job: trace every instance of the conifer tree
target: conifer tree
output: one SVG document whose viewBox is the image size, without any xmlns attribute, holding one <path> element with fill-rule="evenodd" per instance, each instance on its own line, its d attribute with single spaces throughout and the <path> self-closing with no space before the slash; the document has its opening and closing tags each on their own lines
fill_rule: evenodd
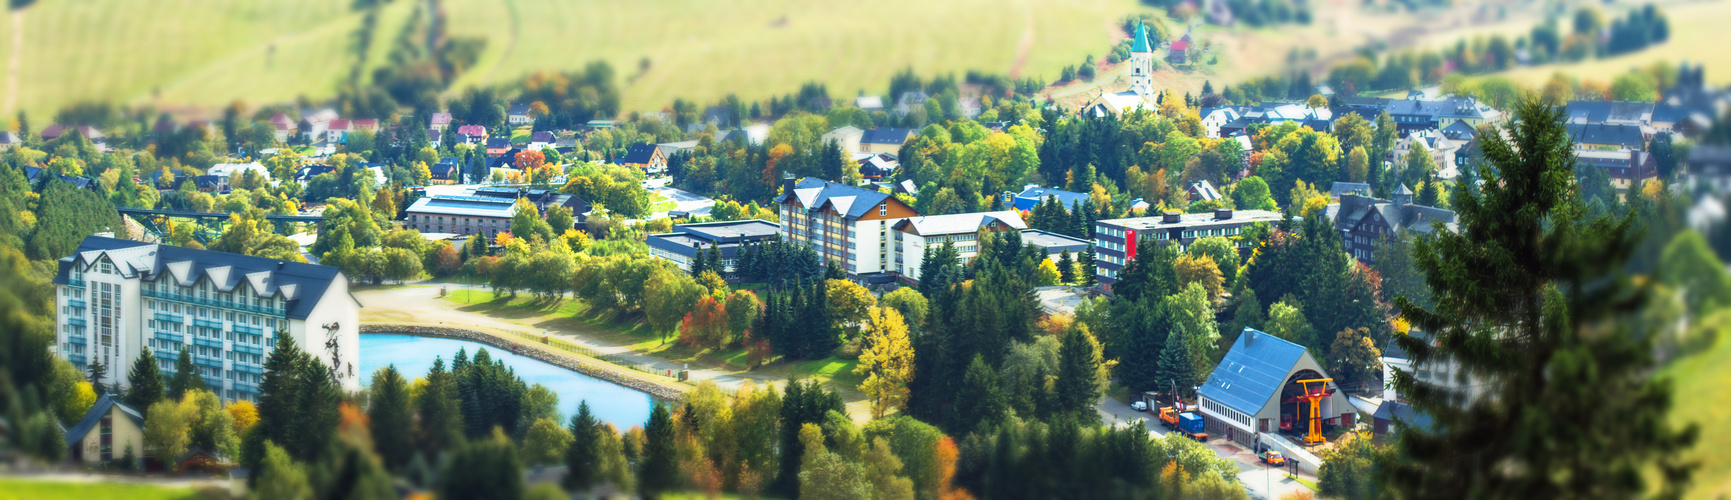
<svg viewBox="0 0 1731 500">
<path fill-rule="evenodd" d="M 1060 273 L 1060 281 L 1067 284 L 1075 281 L 1076 279 L 1073 259 L 1069 251 L 1065 248 L 1061 253 L 1057 262 L 1057 266 Z"/>
<path fill-rule="evenodd" d="M 187 348 L 182 347 L 176 363 L 175 374 L 169 379 L 167 387 L 167 394 L 170 399 L 179 400 L 189 391 L 205 389 L 204 381 L 197 368 L 193 363 Z"/>
<path fill-rule="evenodd" d="M 463 441 L 463 423 L 453 374 L 446 370 L 442 359 L 436 357 L 433 366 L 426 377 L 426 385 L 415 402 L 419 422 L 416 439 L 418 447 L 425 456 L 436 456 L 440 452 L 458 445 Z"/>
<path fill-rule="evenodd" d="M 1401 315 L 1435 340 L 1403 335 L 1395 341 L 1419 364 L 1446 360 L 1483 384 L 1481 396 L 1464 403 L 1456 392 L 1396 370 L 1393 386 L 1434 423 L 1423 429 L 1407 427 L 1377 469 L 1380 486 L 1398 496 L 1421 498 L 1631 498 L 1653 491 L 1678 496 L 1689 479 L 1690 467 L 1680 462 L 1679 453 L 1693 444 L 1695 428 L 1677 429 L 1668 420 L 1672 394 L 1667 380 L 1653 378 L 1652 337 L 1636 337 L 1627 324 L 1649 291 L 1629 278 L 1624 267 L 1639 242 L 1635 216 L 1589 216 L 1572 174 L 1577 159 L 1561 108 L 1535 100 L 1521 102 L 1501 132 L 1481 134 L 1484 159 L 1478 173 L 1486 181 L 1478 195 L 1457 196 L 1460 232 L 1440 231 L 1416 243 L 1416 262 L 1433 288 L 1435 307 L 1429 311 L 1404 298 L 1395 299 Z M 1646 477 L 1660 477 L 1659 489 L 1650 489 Z"/>
<path fill-rule="evenodd" d="M 579 492 L 586 491 L 598 482 L 600 475 L 601 457 L 599 427 L 586 401 L 582 401 L 579 406 L 577 413 L 572 417 L 569 429 L 573 437 L 572 445 L 567 449 L 565 460 L 567 471 L 562 485 L 568 490 Z"/>
<path fill-rule="evenodd" d="M 392 364 L 377 370 L 372 379 L 371 396 L 368 402 L 368 416 L 375 449 L 387 470 L 402 471 L 413 454 L 411 435 L 413 419 L 409 388 L 406 381 Z"/>
<path fill-rule="evenodd" d="M 1058 399 L 1056 413 L 1083 422 L 1093 422 L 1099 418 L 1094 408 L 1100 396 L 1102 388 L 1099 374 L 1102 362 L 1099 344 L 1084 325 L 1075 325 L 1064 335 L 1059 352 L 1059 371 L 1055 389 Z"/>
<path fill-rule="evenodd" d="M 128 382 L 129 386 L 123 399 L 123 403 L 130 407 L 137 409 L 147 409 L 150 405 L 164 398 L 165 394 L 164 383 L 156 360 L 151 349 L 141 349 L 141 353 L 135 362 L 128 375 Z"/>
<path fill-rule="evenodd" d="M 107 367 L 98 359 L 92 359 L 88 366 L 87 378 L 98 396 L 105 395 L 108 393 L 108 389 L 102 381 L 107 375 Z"/>
<path fill-rule="evenodd" d="M 644 444 L 643 457 L 638 466 L 639 493 L 651 498 L 657 498 L 662 493 L 677 487 L 678 477 L 678 460 L 675 440 L 676 434 L 669 409 L 663 405 L 655 405 L 650 416 L 644 427 Z"/>
<path fill-rule="evenodd" d="M 1195 383 L 1195 371 L 1191 356 L 1190 343 L 1187 338 L 1188 334 L 1182 326 L 1175 326 L 1168 334 L 1159 361 L 1160 378 L 1162 389 L 1176 391 L 1176 395 L 1188 394 Z"/>
<path fill-rule="evenodd" d="M 1095 262 L 1095 254 L 1092 245 L 1088 245 L 1080 255 L 1078 259 L 1083 275 L 1078 277 L 1078 281 L 1085 285 L 1093 285 L 1096 281 L 1097 268 Z"/>
</svg>

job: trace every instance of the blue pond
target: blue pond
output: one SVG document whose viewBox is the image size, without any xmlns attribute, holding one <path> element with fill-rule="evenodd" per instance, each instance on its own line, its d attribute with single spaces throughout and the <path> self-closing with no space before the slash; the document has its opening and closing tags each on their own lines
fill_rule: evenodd
<svg viewBox="0 0 1731 500">
<path fill-rule="evenodd" d="M 528 384 L 543 384 L 558 394 L 562 426 L 575 414 L 580 401 L 586 401 L 598 420 L 610 423 L 620 430 L 642 425 L 647 422 L 653 398 L 645 393 L 504 350 L 469 341 L 398 334 L 361 334 L 360 339 L 363 385 L 370 385 L 372 374 L 378 369 L 392 364 L 409 380 L 422 377 L 430 370 L 435 357 L 442 357 L 448 369 L 455 353 L 462 347 L 472 358 L 479 349 L 486 349 L 493 360 L 501 361 Z"/>
</svg>

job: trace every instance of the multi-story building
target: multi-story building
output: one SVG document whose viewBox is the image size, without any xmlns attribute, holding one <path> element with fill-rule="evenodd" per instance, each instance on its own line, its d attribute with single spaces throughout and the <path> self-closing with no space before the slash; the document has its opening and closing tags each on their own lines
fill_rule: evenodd
<svg viewBox="0 0 1731 500">
<path fill-rule="evenodd" d="M 1180 253 L 1197 239 L 1214 236 L 1229 237 L 1241 234 L 1245 227 L 1260 222 L 1272 224 L 1282 219 L 1281 215 L 1272 211 L 1217 209 L 1210 213 L 1188 214 L 1169 212 L 1156 216 L 1096 221 L 1094 231 L 1095 261 L 1097 272 L 1096 281 L 1109 285 L 1115 282 L 1119 272 L 1136 256 L 1138 244 L 1147 241 L 1162 244 L 1178 244 Z"/>
<path fill-rule="evenodd" d="M 784 192 L 774 200 L 779 206 L 782 234 L 787 240 L 810 246 L 826 262 L 836 262 L 851 277 L 865 281 L 888 281 L 894 278 L 887 273 L 895 272 L 892 227 L 897 221 L 919 215 L 913 208 L 886 193 L 813 178 L 806 178 L 796 183 L 790 178 L 784 178 Z"/>
<path fill-rule="evenodd" d="M 1449 209 L 1417 205 L 1412 202 L 1413 192 L 1404 185 L 1399 185 L 1390 200 L 1384 200 L 1358 194 L 1345 194 L 1339 198 L 1339 203 L 1328 206 L 1324 214 L 1334 221 L 1336 230 L 1341 232 L 1345 249 L 1353 257 L 1368 264 L 1374 262 L 1374 251 L 1387 239 L 1407 230 L 1422 233 L 1428 233 L 1433 230 L 1432 221 L 1441 222 L 1445 228 L 1451 230 L 1456 226 L 1457 218 L 1456 213 Z"/>
<path fill-rule="evenodd" d="M 1638 191 L 1645 181 L 1658 178 L 1656 158 L 1650 152 L 1635 150 L 1618 150 L 1614 151 L 1596 150 L 1579 150 L 1577 154 L 1577 162 L 1599 168 L 1607 175 L 1618 192 L 1627 195 L 1631 190 Z"/>
<path fill-rule="evenodd" d="M 740 247 L 744 245 L 778 238 L 781 225 L 761 220 L 744 220 L 676 225 L 671 233 L 649 235 L 646 239 L 651 255 L 674 262 L 681 270 L 690 271 L 692 261 L 701 254 L 706 254 L 713 247 L 719 249 L 725 271 L 733 272 Z"/>
<path fill-rule="evenodd" d="M 187 350 L 208 387 L 227 400 L 257 400 L 266 357 L 283 334 L 329 367 L 343 389 L 353 391 L 360 389 L 358 319 L 360 305 L 349 293 L 347 279 L 338 268 L 96 236 L 91 236 L 71 255 L 60 259 L 56 279 L 56 353 L 84 370 L 97 361 L 109 367 L 103 383 L 123 388 L 128 369 L 147 348 L 153 352 L 164 372 L 172 372 L 181 351 Z"/>
<path fill-rule="evenodd" d="M 509 232 L 511 221 L 517 210 L 516 198 L 435 195 L 416 200 L 406 211 L 405 228 L 418 230 L 424 233 L 453 233 L 467 236 L 478 234 L 491 240 L 500 232 Z"/>
<path fill-rule="evenodd" d="M 893 267 L 903 277 L 913 281 L 918 281 L 924 254 L 928 248 L 938 247 L 948 243 L 957 251 L 959 262 L 965 265 L 978 255 L 978 236 L 981 231 L 997 233 L 1019 231 L 1028 228 L 1016 210 L 974 213 L 912 217 L 894 223 L 892 236 L 895 253 Z"/>
</svg>

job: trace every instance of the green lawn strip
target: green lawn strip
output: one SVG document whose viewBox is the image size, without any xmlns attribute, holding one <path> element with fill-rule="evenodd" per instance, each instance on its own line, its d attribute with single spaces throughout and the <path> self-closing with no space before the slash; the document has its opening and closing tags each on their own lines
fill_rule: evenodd
<svg viewBox="0 0 1731 500">
<path fill-rule="evenodd" d="M 0 500 L 83 500 L 92 499 L 167 500 L 196 499 L 201 498 L 194 489 L 186 487 L 174 488 L 143 484 L 100 482 L 62 482 L 7 478 L 0 480 Z"/>
<path fill-rule="evenodd" d="M 1319 486 L 1315 482 L 1304 479 L 1297 476 L 1288 474 L 1286 477 L 1314 491 L 1320 491 Z"/>
<path fill-rule="evenodd" d="M 651 207 L 651 212 L 654 213 L 670 211 L 677 207 L 677 202 L 669 200 L 654 203 Z"/>
<path fill-rule="evenodd" d="M 748 372 L 750 358 L 742 347 L 718 350 L 678 345 L 676 333 L 668 335 L 667 342 L 663 343 L 660 335 L 649 330 L 647 324 L 639 319 L 621 321 L 611 315 L 594 313 L 582 300 L 567 299 L 555 301 L 538 300 L 527 294 L 519 294 L 517 298 L 503 297 L 495 298 L 492 292 L 479 290 L 454 290 L 445 300 L 457 305 L 458 309 L 494 317 L 526 327 L 531 334 L 541 331 L 562 331 L 575 332 L 592 340 L 625 347 L 629 351 L 699 368 L 732 373 Z M 754 374 L 771 376 L 775 378 L 811 378 L 829 382 L 839 387 L 853 389 L 865 378 L 852 372 L 858 361 L 832 357 L 822 359 L 790 361 L 783 357 L 749 372 Z"/>
<path fill-rule="evenodd" d="M 1669 418 L 1674 426 L 1697 424 L 1699 435 L 1694 448 L 1683 453 L 1683 459 L 1699 466 L 1694 472 L 1692 486 L 1685 494 L 1685 498 L 1722 498 L 1731 494 L 1731 457 L 1723 452 L 1731 447 L 1731 430 L 1724 424 L 1731 421 L 1731 406 L 1712 394 L 1723 394 L 1726 386 L 1731 384 L 1731 363 L 1725 363 L 1731 356 L 1731 341 L 1727 341 L 1723 332 L 1731 331 L 1731 310 L 1724 310 L 1703 316 L 1692 335 L 1719 335 L 1716 343 L 1693 355 L 1677 360 L 1661 370 L 1661 376 L 1669 379 L 1673 390 L 1673 405 Z M 1651 485 L 1661 484 L 1656 470 L 1650 470 L 1647 476 Z"/>
</svg>

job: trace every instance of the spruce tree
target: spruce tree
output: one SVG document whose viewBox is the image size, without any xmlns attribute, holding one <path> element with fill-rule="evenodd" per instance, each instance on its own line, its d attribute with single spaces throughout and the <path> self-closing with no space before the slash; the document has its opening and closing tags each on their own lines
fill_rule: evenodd
<svg viewBox="0 0 1731 500">
<path fill-rule="evenodd" d="M 1004 417 L 1008 406 L 1000 387 L 997 373 L 985 362 L 983 357 L 976 354 L 967 367 L 956 401 L 949 428 L 955 435 L 965 436 L 977 430 L 992 428 Z"/>
<path fill-rule="evenodd" d="M 569 491 L 582 492 L 587 491 L 598 482 L 601 463 L 601 458 L 599 426 L 586 401 L 582 401 L 576 414 L 572 417 L 569 429 L 574 439 L 567 451 L 565 459 L 567 471 L 562 484 Z"/>
<path fill-rule="evenodd" d="M 392 471 L 402 471 L 413 454 L 411 439 L 413 419 L 408 383 L 394 366 L 390 365 L 376 371 L 373 377 L 368 409 L 370 427 L 375 449 L 386 468 Z"/>
<path fill-rule="evenodd" d="M 107 377 L 107 367 L 98 359 L 92 359 L 88 366 L 87 380 L 91 383 L 95 392 L 98 396 L 105 395 L 109 392 L 102 380 Z"/>
<path fill-rule="evenodd" d="M 189 352 L 184 346 L 180 351 L 175 370 L 175 374 L 168 380 L 167 393 L 168 397 L 175 400 L 181 399 L 188 391 L 206 389 L 203 379 L 199 374 L 198 368 L 192 362 Z"/>
<path fill-rule="evenodd" d="M 1055 391 L 1058 399 L 1055 413 L 1075 419 L 1080 422 L 1096 422 L 1099 416 L 1094 410 L 1100 394 L 1099 370 L 1102 362 L 1096 341 L 1084 325 L 1074 325 L 1063 336 L 1059 352 L 1059 371 L 1055 386 Z"/>
<path fill-rule="evenodd" d="M 670 412 L 665 405 L 654 405 L 650 418 L 644 426 L 644 444 L 643 457 L 638 466 L 639 492 L 649 498 L 658 498 L 661 493 L 674 489 L 678 486 L 678 461 L 676 445 L 676 431 L 673 426 Z"/>
<path fill-rule="evenodd" d="M 133 409 L 147 409 L 152 404 L 163 399 L 165 395 L 164 381 L 159 370 L 158 364 L 151 349 L 141 349 L 141 354 L 136 360 L 128 375 L 128 387 L 122 402 Z"/>
<path fill-rule="evenodd" d="M 1085 285 L 1092 285 L 1096 283 L 1096 278 L 1097 270 L 1095 262 L 1095 253 L 1091 244 L 1083 250 L 1078 259 L 1083 275 L 1078 277 L 1078 281 Z"/>
<path fill-rule="evenodd" d="M 1393 384 L 1433 425 L 1403 429 L 1393 452 L 1380 460 L 1377 479 L 1385 491 L 1412 498 L 1631 498 L 1652 492 L 1645 478 L 1658 477 L 1662 494 L 1678 496 L 1688 481 L 1690 469 L 1678 455 L 1693 444 L 1695 428 L 1675 429 L 1668 419 L 1672 396 L 1668 380 L 1654 378 L 1651 337 L 1635 337 L 1628 324 L 1648 293 L 1647 284 L 1631 281 L 1624 268 L 1639 241 L 1635 216 L 1589 216 L 1574 180 L 1575 153 L 1561 108 L 1530 99 L 1520 103 L 1501 133 L 1480 134 L 1485 164 L 1478 166 L 1485 185 L 1477 195 L 1457 196 L 1460 232 L 1439 231 L 1417 242 L 1416 261 L 1434 292 L 1435 309 L 1422 309 L 1406 298 L 1396 298 L 1401 315 L 1434 340 L 1402 335 L 1396 341 L 1417 363 L 1450 362 L 1482 386 L 1475 400 L 1397 369 Z"/>
<path fill-rule="evenodd" d="M 1067 249 L 1062 251 L 1056 264 L 1060 273 L 1060 282 L 1068 284 L 1076 280 L 1073 258 Z"/>
<path fill-rule="evenodd" d="M 1182 326 L 1175 325 L 1167 336 L 1159 360 L 1159 377 L 1163 390 L 1175 391 L 1175 396 L 1186 394 L 1195 383 L 1195 370 L 1191 358 L 1190 344 L 1187 340 L 1187 333 Z"/>
<path fill-rule="evenodd" d="M 453 374 L 446 370 L 442 359 L 436 357 L 433 366 L 426 377 L 426 385 L 415 402 L 419 420 L 416 443 L 422 454 L 435 457 L 441 452 L 461 444 L 463 440 L 463 423 Z"/>
</svg>

